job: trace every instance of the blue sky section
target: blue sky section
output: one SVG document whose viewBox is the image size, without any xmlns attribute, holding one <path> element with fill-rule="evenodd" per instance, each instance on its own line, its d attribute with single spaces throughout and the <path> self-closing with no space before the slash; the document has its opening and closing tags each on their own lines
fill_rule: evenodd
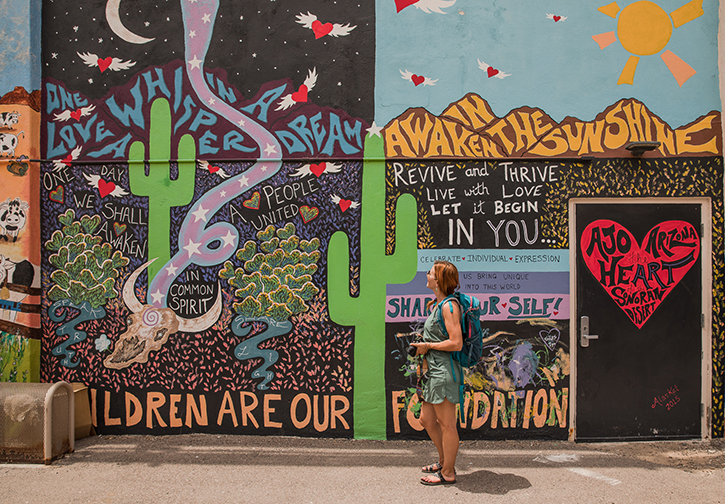
<svg viewBox="0 0 725 504">
<path fill-rule="evenodd" d="M 0 66 L 0 97 L 18 86 L 22 86 L 28 93 L 40 88 L 40 26 L 41 0 L 0 0 Z"/>
<path fill-rule="evenodd" d="M 704 0 L 703 7 L 705 14 L 674 30 L 665 50 L 671 50 L 697 71 L 681 88 L 658 54 L 640 57 L 633 85 L 617 85 L 617 80 L 630 55 L 618 41 L 602 50 L 591 36 L 617 30 L 617 20 L 596 10 L 610 1 L 552 0 L 460 0 L 444 10 L 446 14 L 426 13 L 410 5 L 397 14 L 394 0 L 376 0 L 377 39 L 376 48 L 375 122 L 382 127 L 410 107 L 423 107 L 436 115 L 469 92 L 477 93 L 487 101 L 499 118 L 521 106 L 539 107 L 558 122 L 570 115 L 587 121 L 621 98 L 636 98 L 675 129 L 713 110 L 721 110 L 718 81 L 717 50 L 718 3 L 714 0 Z M 434 86 L 414 85 L 401 77 L 400 69 L 438 80 Z M 511 76 L 503 79 L 491 78 L 477 66 L 477 58 Z M 689 0 L 661 0 L 654 2 L 669 14 Z M 547 18 L 547 13 L 568 17 L 559 23 Z M 618 0 L 621 10 L 632 2 Z"/>
</svg>

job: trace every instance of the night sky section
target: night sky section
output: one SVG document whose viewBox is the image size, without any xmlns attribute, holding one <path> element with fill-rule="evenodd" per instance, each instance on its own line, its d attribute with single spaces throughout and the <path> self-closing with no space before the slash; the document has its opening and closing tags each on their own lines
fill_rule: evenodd
<svg viewBox="0 0 725 504">
<path fill-rule="evenodd" d="M 308 94 L 309 103 L 337 108 L 371 123 L 374 119 L 375 47 L 374 2 L 310 0 L 303 2 L 292 0 L 258 0 L 246 1 L 222 0 L 215 22 L 213 38 L 205 63 L 206 69 L 223 68 L 230 84 L 235 86 L 246 99 L 251 99 L 265 83 L 291 77 L 295 89 L 299 89 L 310 69 L 317 68 L 317 84 Z M 127 29 L 139 36 L 156 39 L 144 44 L 129 43 L 114 33 L 106 22 L 105 2 L 79 4 L 69 0 L 47 0 L 43 7 L 43 77 L 52 77 L 65 82 L 68 89 L 77 91 L 92 99 L 104 98 L 113 87 L 125 84 L 132 76 L 150 66 L 161 66 L 171 61 L 184 58 L 184 39 L 181 9 L 179 0 L 121 1 L 120 19 Z M 320 22 L 356 26 L 348 35 L 337 37 L 326 35 L 316 39 L 313 31 L 298 23 L 296 16 L 310 11 Z M 96 54 L 99 58 L 114 57 L 137 62 L 131 69 L 116 71 L 85 66 L 77 52 Z"/>
</svg>

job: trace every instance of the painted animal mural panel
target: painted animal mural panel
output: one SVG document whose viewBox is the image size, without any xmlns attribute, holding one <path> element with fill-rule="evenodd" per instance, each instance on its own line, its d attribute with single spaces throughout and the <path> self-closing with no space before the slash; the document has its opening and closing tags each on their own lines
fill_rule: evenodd
<svg viewBox="0 0 725 504">
<path fill-rule="evenodd" d="M 81 381 L 90 386 L 93 421 L 100 433 L 214 432 L 372 438 L 419 438 L 416 363 L 404 350 L 428 313 L 425 273 L 439 257 L 455 263 L 461 274 L 461 290 L 478 297 L 483 307 L 484 353 L 479 363 L 467 371 L 459 423 L 465 438 L 567 438 L 570 426 L 571 329 L 567 201 L 573 197 L 711 197 L 713 212 L 713 306 L 722 304 L 722 138 L 716 45 L 716 1 L 590 5 L 566 1 L 552 11 L 519 1 L 476 4 L 461 0 L 377 0 L 371 3 L 194 0 L 124 3 L 55 1 L 44 6 L 40 173 L 42 222 L 36 243 L 42 265 L 42 380 Z M 0 250 L 23 240 L 35 208 L 0 192 Z M 13 104 L 0 119 L 0 153 L 12 159 L 25 146 Z M 602 223 L 590 256 L 593 275 L 608 257 L 603 232 L 614 226 L 614 239 L 649 253 L 614 224 Z M 722 433 L 722 370 L 713 375 L 714 432 Z M 722 356 L 722 318 L 713 314 L 714 362 Z M 662 263 L 656 278 L 675 287 L 678 276 Z M 632 157 L 632 144 L 658 142 L 640 157 Z M 632 315 L 634 323 L 647 324 L 635 301 Z M 601 286 L 617 298 L 616 286 L 603 279 Z M 644 27 L 656 35 L 650 41 L 636 34 Z M 8 276 L 25 271 L 8 263 Z"/>
</svg>

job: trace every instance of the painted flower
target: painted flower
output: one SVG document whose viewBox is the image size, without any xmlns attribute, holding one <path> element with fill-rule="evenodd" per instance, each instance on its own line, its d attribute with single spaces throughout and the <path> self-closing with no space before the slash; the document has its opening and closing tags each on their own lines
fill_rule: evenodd
<svg viewBox="0 0 725 504">
<path fill-rule="evenodd" d="M 100 337 L 95 340 L 95 346 L 96 348 L 99 352 L 103 352 L 107 350 L 110 346 L 110 341 L 105 333 L 103 333 Z"/>
</svg>

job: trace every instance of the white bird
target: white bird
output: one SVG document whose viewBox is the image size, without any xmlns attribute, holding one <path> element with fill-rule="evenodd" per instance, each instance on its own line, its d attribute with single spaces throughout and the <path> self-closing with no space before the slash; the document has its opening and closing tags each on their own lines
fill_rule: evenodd
<svg viewBox="0 0 725 504">
<path fill-rule="evenodd" d="M 136 64 L 136 62 L 130 61 L 124 61 L 119 58 L 112 57 L 102 58 L 98 57 L 96 54 L 88 53 L 81 53 L 77 52 L 78 56 L 82 59 L 85 64 L 90 67 L 99 67 L 102 73 L 107 69 L 115 71 L 125 70 L 128 69 Z"/>
<path fill-rule="evenodd" d="M 59 159 L 53 160 L 53 171 L 60 172 L 63 168 L 71 166 L 73 160 L 77 160 L 81 152 L 82 147 L 78 146 L 67 156 L 63 159 Z"/>
<path fill-rule="evenodd" d="M 478 66 L 481 70 L 486 71 L 489 78 L 494 77 L 502 79 L 511 75 L 498 70 L 485 63 L 478 59 Z"/>
<path fill-rule="evenodd" d="M 406 69 L 405 71 L 399 70 L 403 79 L 407 80 L 413 83 L 417 86 L 420 84 L 433 86 L 439 80 L 437 79 L 434 80 L 427 77 L 422 76 L 414 74 Z"/>
<path fill-rule="evenodd" d="M 298 168 L 290 174 L 293 177 L 306 177 L 314 174 L 317 178 L 323 173 L 337 173 L 342 170 L 342 165 L 337 163 L 322 162 L 317 164 L 306 164 Z"/>
<path fill-rule="evenodd" d="M 296 16 L 296 22 L 300 24 L 304 27 L 313 30 L 316 39 L 329 35 L 334 37 L 347 36 L 356 26 L 352 26 L 348 23 L 344 25 L 337 23 L 332 23 L 328 22 L 323 24 L 318 19 L 316 15 L 312 14 L 308 11 L 307 15 L 302 13 Z"/>
<path fill-rule="evenodd" d="M 300 87 L 298 91 L 282 96 L 282 97 L 278 106 L 275 110 L 277 111 L 281 110 L 285 110 L 291 107 L 296 103 L 300 103 L 307 102 L 307 93 L 315 87 L 318 75 L 317 76 L 316 68 L 308 71 L 308 74 L 304 82 Z"/>
<path fill-rule="evenodd" d="M 449 7 L 455 4 L 456 0 L 419 0 L 413 4 L 416 8 L 422 10 L 423 12 L 430 13 L 433 11 L 442 14 L 447 14 L 440 9 Z"/>
<path fill-rule="evenodd" d="M 119 197 L 127 195 L 129 193 L 111 181 L 105 181 L 98 175 L 91 175 L 84 173 L 84 176 L 88 182 L 88 186 L 95 189 L 98 189 L 102 197 L 106 195 L 110 195 L 114 197 Z"/>
<path fill-rule="evenodd" d="M 567 18 L 568 17 L 555 15 L 553 14 L 547 13 L 546 16 L 547 19 L 550 19 L 555 21 L 556 22 L 561 21 L 565 21 Z"/>
<path fill-rule="evenodd" d="M 348 208 L 352 208 L 356 209 L 360 207 L 360 203 L 355 201 L 349 200 L 344 199 L 332 193 L 331 198 L 332 202 L 340 206 L 342 212 L 345 212 Z"/>
<path fill-rule="evenodd" d="M 199 168 L 207 171 L 212 174 L 216 173 L 222 179 L 229 178 L 229 174 L 226 173 L 225 170 L 220 167 L 216 166 L 211 166 L 208 161 L 202 160 L 197 161 Z"/>
<path fill-rule="evenodd" d="M 91 104 L 91 105 L 77 109 L 73 111 L 69 110 L 54 115 L 54 121 L 59 121 L 63 122 L 72 119 L 78 120 L 82 117 L 89 116 L 94 109 L 95 111 L 95 105 Z"/>
</svg>

